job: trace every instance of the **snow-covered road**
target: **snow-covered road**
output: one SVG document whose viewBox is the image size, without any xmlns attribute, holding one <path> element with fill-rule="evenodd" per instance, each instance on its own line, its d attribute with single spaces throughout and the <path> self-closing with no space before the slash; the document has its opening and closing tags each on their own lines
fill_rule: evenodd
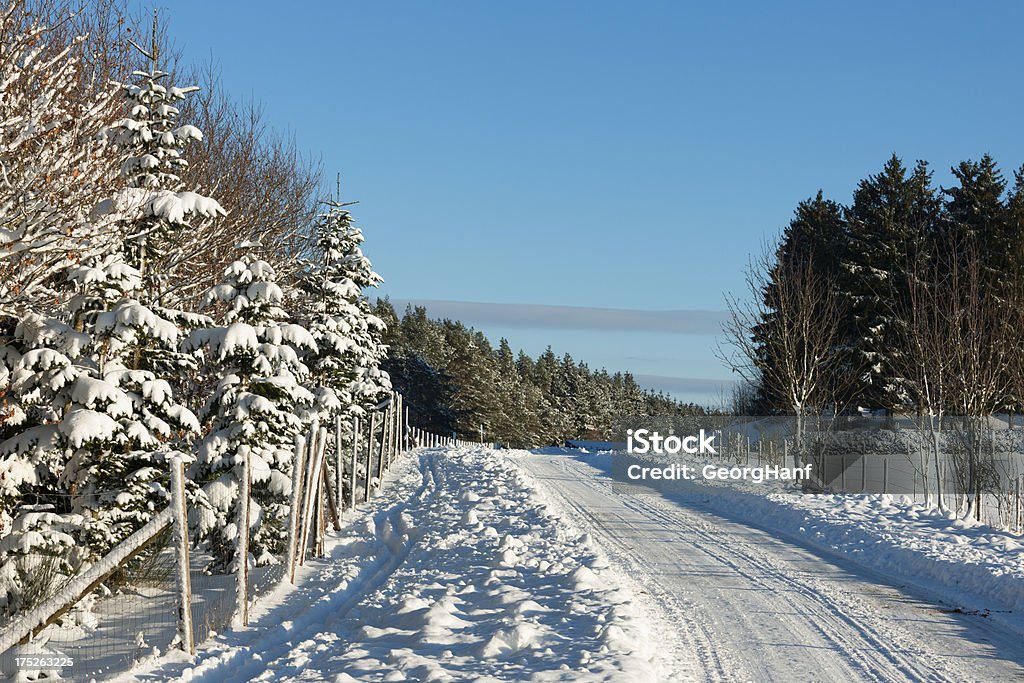
<svg viewBox="0 0 1024 683">
<path fill-rule="evenodd" d="M 612 492 L 604 472 L 583 459 L 563 455 L 524 455 L 513 459 L 532 475 L 553 505 L 562 508 L 578 527 L 592 534 L 615 568 L 629 577 L 651 612 L 661 650 L 672 680 L 793 680 L 797 681 L 912 680 L 998 681 L 1024 678 L 1024 638 L 986 617 L 955 612 L 911 589 L 893 584 L 863 568 L 714 511 L 697 497 L 670 500 L 654 495 L 625 495 Z"/>
</svg>

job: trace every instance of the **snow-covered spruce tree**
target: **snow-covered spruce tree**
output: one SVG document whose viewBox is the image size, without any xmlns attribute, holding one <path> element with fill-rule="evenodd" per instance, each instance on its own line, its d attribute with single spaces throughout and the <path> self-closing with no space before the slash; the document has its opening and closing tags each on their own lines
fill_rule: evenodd
<svg viewBox="0 0 1024 683">
<path fill-rule="evenodd" d="M 117 446 L 100 452 L 81 451 L 70 461 L 66 477 L 75 494 L 76 505 L 89 519 L 88 543 L 99 553 L 141 526 L 166 501 L 167 459 L 172 456 L 191 458 L 191 442 L 198 433 L 198 422 L 185 403 L 197 390 L 195 357 L 178 349 L 181 336 L 191 330 L 211 324 L 208 318 L 174 308 L 175 298 L 167 295 L 179 235 L 225 213 L 215 200 L 182 189 L 177 173 L 188 164 L 182 154 L 186 144 L 203 136 L 193 125 L 177 126 L 177 103 L 195 88 L 176 88 L 162 84 L 167 75 L 157 69 L 155 40 L 148 71 L 135 71 L 139 84 L 121 86 L 129 116 L 113 123 L 102 135 L 121 156 L 120 174 L 125 185 L 93 211 L 117 227 L 123 238 L 109 255 L 84 261 L 84 266 L 68 270 L 77 292 L 71 306 L 76 326 L 91 335 L 91 359 L 98 377 L 125 392 L 132 401 L 134 423 Z M 189 491 L 195 505 L 205 504 L 195 489 Z"/>
<path fill-rule="evenodd" d="M 258 564 L 272 563 L 285 546 L 294 435 L 303 433 L 306 427 L 299 415 L 312 410 L 314 395 L 302 385 L 309 372 L 300 355 L 317 353 L 317 344 L 307 329 L 291 322 L 282 305 L 285 293 L 275 281 L 275 272 L 268 263 L 247 256 L 227 266 L 222 282 L 209 290 L 203 303 L 226 305 L 220 326 L 193 331 L 185 347 L 197 352 L 220 380 L 201 412 L 207 435 L 197 444 L 197 458 L 190 475 L 203 486 L 212 507 L 200 522 L 200 534 L 208 541 L 221 569 L 234 562 L 239 483 L 246 456 L 250 458 L 253 503 L 250 548 Z"/>
<path fill-rule="evenodd" d="M 856 395 L 862 406 L 874 408 L 903 409 L 909 400 L 905 378 L 898 376 L 894 368 L 901 363 L 896 357 L 903 353 L 899 343 L 902 322 L 890 312 L 894 309 L 906 309 L 909 294 L 908 271 L 914 264 L 928 261 L 929 237 L 935 233 L 941 203 L 931 183 L 932 173 L 923 161 L 908 170 L 894 154 L 879 173 L 861 181 L 854 193 L 852 203 L 845 213 L 844 241 L 839 250 L 841 265 L 837 286 L 840 298 L 848 312 L 844 335 L 852 357 L 844 362 L 847 367 L 861 369 Z"/>
<path fill-rule="evenodd" d="M 225 211 L 216 200 L 183 188 L 179 174 L 189 165 L 183 153 L 190 142 L 203 140 L 202 132 L 193 125 L 179 123 L 179 104 L 198 87 L 178 88 L 165 83 L 169 74 L 158 69 L 156 20 L 154 15 L 153 40 L 148 52 L 138 48 L 149 61 L 150 70 L 132 72 L 139 82 L 120 86 L 129 114 L 105 130 L 104 135 L 124 156 L 120 171 L 128 186 L 112 198 L 108 209 L 128 214 L 124 245 L 127 262 L 141 271 L 143 296 L 149 302 L 163 306 L 180 303 L 175 295 L 175 272 L 189 257 L 182 234 L 201 228 L 206 221 L 225 215 Z"/>
<path fill-rule="evenodd" d="M 178 328 L 131 298 L 140 286 L 141 276 L 116 253 L 67 270 L 67 277 L 79 290 L 71 302 L 76 327 L 31 314 L 16 329 L 14 342 L 6 347 L 13 368 L 8 395 L 18 424 L 14 434 L 0 445 L 0 498 L 13 501 L 9 532 L 0 543 L 0 600 L 11 610 L 22 607 L 34 574 L 51 557 L 51 570 L 66 575 L 82 563 L 95 560 L 148 521 L 168 501 L 166 458 L 184 454 L 184 447 L 198 433 L 198 421 L 189 410 L 175 401 L 167 381 L 130 365 L 138 346 L 177 346 Z"/>
<path fill-rule="evenodd" d="M 326 202 L 327 210 L 321 214 L 314 228 L 315 245 L 319 259 L 307 266 L 300 283 L 309 319 L 308 327 L 320 350 L 309 361 L 320 414 L 331 413 L 339 409 L 359 416 L 368 407 L 378 402 L 391 388 L 390 378 L 380 366 L 387 353 L 383 340 L 386 325 L 373 312 L 362 290 L 378 286 L 382 280 L 360 248 L 365 238 L 360 229 L 353 225 L 351 214 L 338 203 Z"/>
<path fill-rule="evenodd" d="M 76 510 L 86 515 L 88 543 L 101 553 L 142 526 L 167 503 L 168 459 L 177 456 L 190 461 L 191 441 L 198 435 L 199 425 L 195 415 L 176 398 L 168 379 L 144 367 L 139 358 L 168 357 L 179 355 L 180 330 L 175 322 L 164 317 L 140 301 L 142 278 L 138 271 L 124 262 L 123 254 L 112 254 L 99 261 L 69 270 L 69 278 L 78 285 L 79 293 L 70 302 L 76 321 L 91 337 L 89 361 L 97 379 L 125 394 L 131 406 L 119 420 L 122 432 L 115 441 L 96 449 L 80 449 L 73 454 L 64 476 L 69 489 L 73 491 Z"/>
<path fill-rule="evenodd" d="M 12 368 L 5 394 L 4 440 L 0 445 L 0 614 L 9 614 L 32 605 L 48 591 L 42 582 L 44 574 L 58 581 L 61 576 L 69 576 L 86 557 L 77 532 L 83 527 L 83 519 L 72 512 L 71 500 L 60 480 L 68 459 L 60 443 L 59 420 L 71 402 L 73 387 L 85 370 L 75 365 L 87 344 L 87 337 L 57 320 L 28 312 L 3 347 L 5 366 Z"/>
<path fill-rule="evenodd" d="M 138 270 L 142 280 L 136 299 L 161 318 L 172 322 L 184 333 L 211 324 L 208 318 L 180 310 L 187 307 L 178 292 L 181 279 L 176 272 L 192 255 L 186 245 L 192 235 L 226 213 L 217 200 L 185 189 L 178 174 L 189 166 L 184 154 L 189 143 L 203 140 L 202 132 L 193 125 L 179 125 L 179 106 L 196 87 L 177 88 L 166 83 L 168 74 L 158 69 L 156 26 L 154 22 L 152 44 L 148 52 L 138 48 L 149 61 L 149 71 L 134 71 L 137 83 L 120 86 L 129 116 L 116 121 L 103 134 L 122 155 L 120 172 L 127 185 L 99 208 L 120 217 L 120 226 L 125 236 L 122 247 L 126 262 Z M 197 403 L 201 383 L 193 381 L 196 371 L 193 357 L 165 344 L 136 347 L 132 368 L 148 370 L 165 379 L 190 403 Z"/>
</svg>

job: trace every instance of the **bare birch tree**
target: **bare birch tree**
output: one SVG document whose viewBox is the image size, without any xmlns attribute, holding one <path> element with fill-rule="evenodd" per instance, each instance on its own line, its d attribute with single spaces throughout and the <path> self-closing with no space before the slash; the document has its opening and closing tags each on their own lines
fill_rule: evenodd
<svg viewBox="0 0 1024 683">
<path fill-rule="evenodd" d="M 723 328 L 727 346 L 718 348 L 718 356 L 747 382 L 760 386 L 763 394 L 777 397 L 797 420 L 797 446 L 802 445 L 805 416 L 818 414 L 834 404 L 843 380 L 839 371 L 842 310 L 834 285 L 815 268 L 814 255 L 808 254 L 801 258 L 784 259 L 780 254 L 766 247 L 749 264 L 746 275 L 746 300 L 731 296 L 727 300 L 730 316 Z"/>
</svg>

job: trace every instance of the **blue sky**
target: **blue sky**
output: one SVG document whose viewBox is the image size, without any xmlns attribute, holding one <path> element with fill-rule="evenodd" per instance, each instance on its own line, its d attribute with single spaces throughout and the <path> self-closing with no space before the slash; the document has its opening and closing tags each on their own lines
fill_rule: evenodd
<svg viewBox="0 0 1024 683">
<path fill-rule="evenodd" d="M 184 0 L 166 5 L 173 36 L 188 58 L 217 60 L 230 92 L 263 101 L 271 124 L 294 132 L 300 146 L 320 154 L 329 174 L 342 173 L 343 190 L 367 236 L 367 251 L 386 281 L 382 291 L 394 299 L 561 306 L 563 324 L 552 326 L 550 314 L 530 322 L 523 309 L 499 309 L 466 321 L 537 354 L 548 344 L 597 366 L 630 370 L 689 399 L 714 400 L 727 373 L 711 352 L 715 335 L 690 329 L 651 329 L 619 314 L 619 329 L 598 329 L 571 321 L 591 319 L 594 308 L 654 311 L 722 310 L 725 291 L 740 291 L 746 255 L 785 226 L 797 202 L 822 188 L 828 196 L 846 202 L 858 179 L 877 171 L 891 153 L 932 162 L 938 184 L 949 183 L 949 165 L 990 152 L 1008 174 L 1023 161 L 1020 29 L 1024 4 L 1014 2 L 698 3 L 670 2 L 200 2 Z"/>
</svg>

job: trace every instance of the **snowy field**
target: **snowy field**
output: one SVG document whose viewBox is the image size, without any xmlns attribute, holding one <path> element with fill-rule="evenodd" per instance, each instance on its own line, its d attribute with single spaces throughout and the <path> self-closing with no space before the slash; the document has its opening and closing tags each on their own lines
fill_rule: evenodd
<svg viewBox="0 0 1024 683">
<path fill-rule="evenodd" d="M 1024 639 L 1018 612 L 1023 576 L 1018 538 L 983 527 L 966 526 L 927 510 L 878 496 L 849 499 L 787 495 L 732 487 L 702 487 L 674 496 L 619 494 L 610 490 L 610 455 L 555 449 L 528 452 L 465 448 L 424 450 L 400 460 L 381 498 L 347 516 L 345 529 L 330 539 L 329 558 L 306 565 L 295 590 L 279 590 L 261 602 L 249 629 L 224 633 L 206 643 L 193 661 L 172 653 L 116 680 L 179 681 L 781 681 L 992 681 L 1024 678 Z"/>
</svg>

